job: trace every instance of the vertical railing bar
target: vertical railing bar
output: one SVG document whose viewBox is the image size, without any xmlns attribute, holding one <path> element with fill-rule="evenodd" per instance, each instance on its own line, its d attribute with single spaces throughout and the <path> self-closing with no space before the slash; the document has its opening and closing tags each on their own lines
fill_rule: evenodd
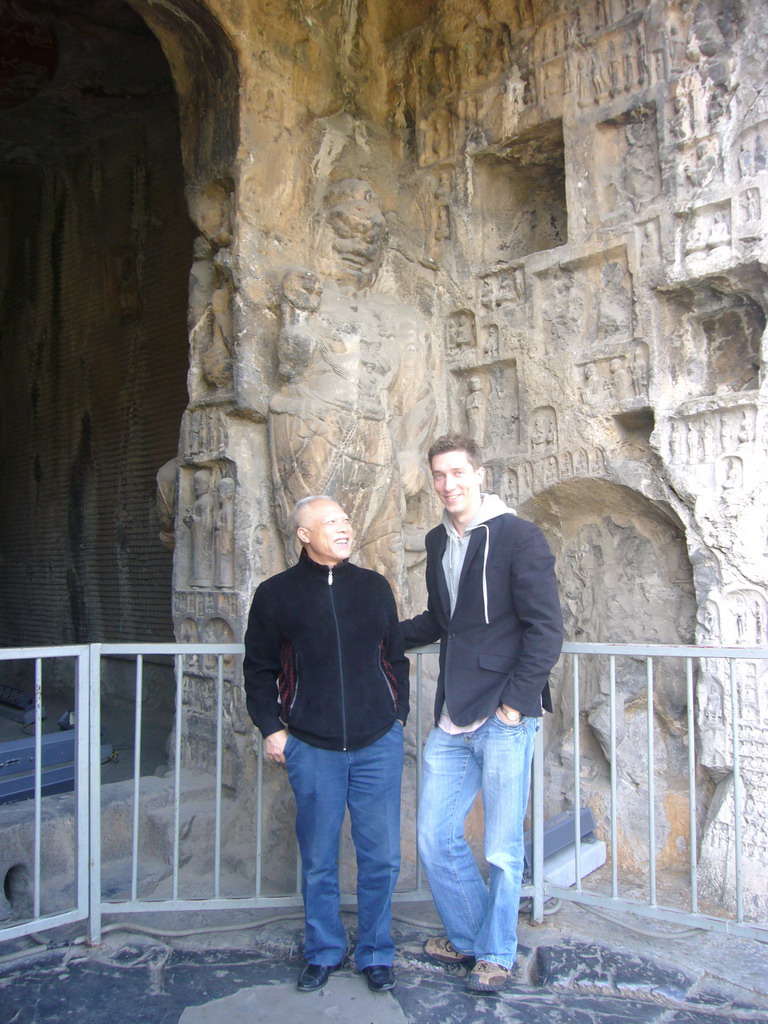
<svg viewBox="0 0 768 1024">
<path fill-rule="evenodd" d="M 738 923 L 743 923 L 743 895 L 741 811 L 742 807 L 740 765 L 739 721 L 740 710 L 735 659 L 731 658 L 729 661 L 730 671 L 731 707 L 731 718 L 733 757 L 733 798 L 736 889 L 736 919 Z"/>
<path fill-rule="evenodd" d="M 543 728 L 539 728 L 535 739 L 533 759 L 532 812 L 532 874 L 533 888 L 532 921 L 539 924 L 544 922 L 544 827 L 543 823 L 544 813 L 544 792 L 543 779 L 544 751 Z"/>
<path fill-rule="evenodd" d="M 135 679 L 135 702 L 133 804 L 132 859 L 131 888 L 131 897 L 135 902 L 138 892 L 138 864 L 140 813 L 140 787 L 143 699 L 143 654 L 138 654 L 136 658 Z"/>
<path fill-rule="evenodd" d="M 34 875 L 33 886 L 33 914 L 36 919 L 40 916 L 41 898 L 41 860 L 42 838 L 42 658 L 35 658 L 35 712 L 34 721 L 35 725 L 34 742 L 34 843 L 33 866 Z"/>
<path fill-rule="evenodd" d="M 223 727 L 223 679 L 224 657 L 221 653 L 217 655 L 217 690 L 216 713 L 216 761 L 215 784 L 215 819 L 214 842 L 214 896 L 219 898 L 220 892 L 221 838 L 222 798 L 222 773 L 223 745 L 222 741 Z"/>
<path fill-rule="evenodd" d="M 82 648 L 76 656 L 77 675 L 75 690 L 76 779 L 75 788 L 75 831 L 77 870 L 77 908 L 87 919 L 89 895 L 89 784 L 90 762 L 89 735 L 89 687 L 88 650 Z"/>
<path fill-rule="evenodd" d="M 183 656 L 175 655 L 176 678 L 175 738 L 174 763 L 174 829 L 173 833 L 172 894 L 174 899 L 178 899 L 180 846 L 180 819 L 181 757 L 182 709 L 183 685 Z"/>
<path fill-rule="evenodd" d="M 573 662 L 573 696 L 574 766 L 574 797 L 575 819 L 574 823 L 575 837 L 575 887 L 577 891 L 581 890 L 580 812 L 581 805 L 580 784 L 580 686 L 579 655 L 575 655 Z"/>
<path fill-rule="evenodd" d="M 615 899 L 618 895 L 618 780 L 617 757 L 616 716 L 616 656 L 612 654 L 609 658 L 609 702 L 610 724 L 610 835 L 611 863 L 611 894 Z"/>
<path fill-rule="evenodd" d="M 264 756 L 263 741 L 261 733 L 257 731 L 256 758 L 256 820 L 255 824 L 256 828 L 255 879 L 255 893 L 257 897 L 261 895 L 262 875 L 263 841 Z"/>
<path fill-rule="evenodd" d="M 687 712 L 688 748 L 689 804 L 689 861 L 691 896 L 691 913 L 698 913 L 697 841 L 697 831 L 696 808 L 697 803 L 696 780 L 696 756 L 693 673 L 693 662 L 692 658 L 686 658 L 686 690 Z"/>
<path fill-rule="evenodd" d="M 89 766 L 89 871 L 90 879 L 89 940 L 91 944 L 96 945 L 101 941 L 102 927 L 101 913 L 102 893 L 101 804 L 101 775 L 100 758 L 101 736 L 101 644 L 90 644 L 89 649 L 89 705 L 87 725 L 88 731 Z"/>
<path fill-rule="evenodd" d="M 654 688 L 653 657 L 646 657 L 646 664 L 647 734 L 648 784 L 648 808 L 649 824 L 648 833 L 649 855 L 649 906 L 656 907 L 656 862 L 655 821 L 655 784 L 654 761 Z"/>
<path fill-rule="evenodd" d="M 417 824 L 421 802 L 423 763 L 422 755 L 423 745 L 422 731 L 423 725 L 423 654 L 419 653 L 417 657 L 416 674 L 416 731 L 415 741 L 416 757 L 416 820 Z M 416 840 L 416 885 L 417 891 L 421 891 L 423 883 L 423 869 L 418 851 L 418 834 Z"/>
</svg>

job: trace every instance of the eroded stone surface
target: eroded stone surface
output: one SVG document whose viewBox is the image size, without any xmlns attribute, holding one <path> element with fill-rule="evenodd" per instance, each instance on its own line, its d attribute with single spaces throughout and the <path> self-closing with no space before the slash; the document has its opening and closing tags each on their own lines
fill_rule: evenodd
<svg viewBox="0 0 768 1024">
<path fill-rule="evenodd" d="M 181 423 L 177 463 L 163 466 L 160 530 L 173 553 L 174 625 L 179 640 L 240 640 L 253 587 L 286 564 L 286 511 L 303 488 L 327 489 L 352 512 L 361 537 L 360 558 L 388 573 L 406 614 L 422 607 L 422 536 L 439 512 L 422 471 L 429 436 L 448 428 L 470 430 L 485 443 L 491 489 L 544 528 L 556 553 L 570 640 L 765 645 L 768 635 L 764 363 L 768 111 L 763 4 L 610 0 L 540 3 L 527 0 L 362 5 L 348 2 L 158 4 L 132 3 L 163 45 L 179 99 L 187 204 L 196 235 L 189 282 L 189 402 Z M 733 908 L 733 722 L 739 724 L 745 896 L 750 912 L 764 916 L 768 898 L 759 855 L 766 845 L 765 730 L 768 702 L 763 662 L 743 663 L 732 682 L 720 659 L 695 665 L 702 893 Z M 690 843 L 684 786 L 687 761 L 686 681 L 675 667 L 663 667 L 656 680 L 657 855 L 661 864 L 686 868 Z M 642 871 L 648 860 L 643 750 L 646 721 L 644 666 L 627 660 L 617 670 L 620 822 L 627 867 Z M 607 824 L 607 681 L 587 667 L 582 678 L 583 797 Z M 214 666 L 199 658 L 186 661 L 184 763 L 211 768 L 213 755 Z M 224 779 L 238 796 L 252 792 L 256 761 L 234 661 L 225 663 Z M 563 675 L 547 762 L 549 810 L 562 811 L 573 757 L 572 700 Z M 141 258 L 127 251 L 112 262 L 112 304 L 124 324 L 142 317 Z M 89 438 L 82 434 L 72 486 L 87 480 Z M 81 601 L 87 567 L 75 559 L 72 593 Z M 134 177 L 137 206 L 149 180 L 139 160 Z M 145 252 L 140 213 L 133 214 L 138 253 Z M 333 266 L 344 238 L 347 276 Z M 379 212 L 365 225 L 365 203 Z M 11 140 L 3 158 L 19 160 Z"/>
<path fill-rule="evenodd" d="M 767 282 L 762 266 L 768 110 L 761 94 L 763 56 L 758 5 L 633 3 L 531 4 L 516 1 L 469 13 L 461 3 L 375 13 L 331 4 L 323 12 L 229 8 L 225 20 L 236 43 L 259 37 L 267 63 L 244 60 L 239 147 L 230 194 L 196 192 L 192 210 L 202 235 L 193 283 L 195 324 L 206 323 L 182 446 L 181 486 L 190 521 L 177 528 L 177 593 L 199 591 L 205 609 L 176 620 L 184 635 L 239 635 L 251 586 L 281 566 L 287 509 L 303 492 L 329 490 L 351 510 L 361 535 L 360 558 L 388 573 L 406 613 L 420 605 L 420 535 L 435 519 L 435 504 L 416 469 L 433 432 L 446 428 L 469 430 L 485 444 L 491 488 L 545 529 L 556 551 L 570 640 L 764 644 L 767 636 L 764 429 L 761 377 Z M 718 902 L 732 902 L 729 728 L 733 711 L 722 664 L 712 659 L 696 673 L 700 763 L 717 789 L 703 829 L 702 864 Z M 686 682 L 675 667 L 663 667 L 656 680 L 657 855 L 667 866 L 686 865 L 689 845 L 685 807 Z M 645 665 L 626 662 L 618 673 L 620 823 L 629 868 L 647 862 L 644 740 L 647 724 Z M 745 868 L 755 909 L 766 899 L 752 852 L 763 846 L 765 674 L 757 661 L 739 669 L 742 782 L 751 813 L 745 825 Z M 232 584 L 202 585 L 195 545 L 195 484 L 202 466 L 217 480 L 237 478 L 234 525 L 239 560 Z M 582 797 L 606 814 L 607 680 L 587 669 L 582 681 L 586 761 Z M 563 740 L 550 742 L 548 802 L 558 811 L 569 767 L 571 697 L 561 681 L 556 723 Z M 276 11 L 293 48 L 272 49 Z M 336 209 L 336 249 L 327 247 L 327 213 Z M 218 606 L 228 588 L 238 599 L 228 615 Z M 701 785 L 699 814 L 705 812 L 713 787 Z M 328 268 L 342 254 L 346 277 Z M 377 216 L 362 217 L 375 191 Z M 406 394 L 391 391 L 405 371 Z M 428 366 L 428 401 L 420 383 Z"/>
</svg>

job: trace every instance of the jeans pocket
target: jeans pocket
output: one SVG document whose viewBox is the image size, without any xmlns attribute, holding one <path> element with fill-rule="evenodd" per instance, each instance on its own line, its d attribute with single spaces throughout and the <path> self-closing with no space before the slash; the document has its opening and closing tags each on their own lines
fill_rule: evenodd
<svg viewBox="0 0 768 1024">
<path fill-rule="evenodd" d="M 520 729 L 524 724 L 526 719 L 524 715 L 521 714 L 517 722 L 510 722 L 505 717 L 498 708 L 493 717 L 497 724 L 503 728 L 503 729 L 514 730 Z"/>
</svg>

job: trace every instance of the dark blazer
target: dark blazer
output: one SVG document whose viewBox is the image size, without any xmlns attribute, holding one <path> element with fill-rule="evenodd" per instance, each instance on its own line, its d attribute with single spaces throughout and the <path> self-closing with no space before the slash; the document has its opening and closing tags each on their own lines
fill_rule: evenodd
<svg viewBox="0 0 768 1024">
<path fill-rule="evenodd" d="M 541 716 L 543 708 L 552 711 L 548 677 L 561 652 L 563 625 L 552 554 L 540 528 L 510 513 L 503 513 L 472 529 L 460 579 L 456 606 L 452 617 L 442 560 L 448 537 L 442 523 L 426 536 L 428 610 L 402 623 L 407 647 L 440 641 L 439 673 L 434 710 L 436 724 L 444 704 L 454 724 L 464 726 L 494 713 L 502 702 L 528 716 Z"/>
</svg>

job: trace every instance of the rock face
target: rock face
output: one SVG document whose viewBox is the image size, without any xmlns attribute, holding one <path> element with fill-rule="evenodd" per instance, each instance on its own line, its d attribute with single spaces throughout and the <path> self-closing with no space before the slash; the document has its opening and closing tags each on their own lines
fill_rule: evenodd
<svg viewBox="0 0 768 1024">
<path fill-rule="evenodd" d="M 291 503 L 305 492 L 328 490 L 349 509 L 359 531 L 359 559 L 387 573 L 406 614 L 423 602 L 422 535 L 439 514 L 423 469 L 428 441 L 446 428 L 470 431 L 485 445 L 491 489 L 544 528 L 557 555 L 569 640 L 765 645 L 768 638 L 764 354 L 768 164 L 765 3 L 619 0 L 364 3 L 268 0 L 262 3 L 134 0 L 131 5 L 161 42 L 178 94 L 187 203 L 197 233 L 189 286 L 189 392 L 176 463 L 162 467 L 159 509 L 163 542 L 174 549 L 174 625 L 179 640 L 240 639 L 251 594 L 259 581 L 284 567 L 294 547 L 285 523 Z M 746 899 L 751 910 L 764 913 L 768 902 L 759 853 L 766 846 L 766 676 L 759 661 L 738 670 L 736 708 L 722 662 L 711 658 L 695 667 L 700 850 L 710 897 L 733 903 L 733 715 L 741 727 Z M 685 679 L 666 667 L 657 677 L 657 855 L 665 865 L 685 867 L 690 839 L 679 778 L 687 763 Z M 629 868 L 648 863 L 640 756 L 646 722 L 644 665 L 629 661 L 618 668 L 622 818 Z M 608 680 L 589 666 L 581 676 L 582 735 L 587 761 L 582 794 L 605 820 Z M 227 778 L 236 791 L 249 791 L 256 767 L 235 665 L 227 665 Z M 563 782 L 572 763 L 571 698 L 563 678 L 548 750 L 548 804 L 553 814 L 569 804 Z M 212 755 L 210 676 L 201 658 L 186 675 L 190 761 L 205 767 Z"/>
<path fill-rule="evenodd" d="M 232 586 L 203 586 L 196 582 L 194 532 L 177 526 L 176 593 L 180 634 L 239 636 L 248 595 L 260 578 L 281 568 L 289 505 L 304 493 L 329 491 L 347 505 L 360 531 L 360 559 L 389 575 L 405 612 L 422 598 L 420 534 L 436 517 L 422 462 L 430 437 L 443 427 L 471 431 L 485 446 L 492 489 L 545 529 L 557 554 L 570 640 L 765 643 L 768 633 L 765 598 L 766 536 L 761 348 L 766 308 L 763 218 L 768 123 L 759 5 L 603 2 L 545 7 L 516 0 L 467 11 L 465 4 L 386 6 L 381 11 L 338 5 L 280 11 L 290 47 L 270 47 L 277 9 L 228 11 L 226 29 L 236 46 L 259 37 L 262 61 L 243 51 L 239 143 L 231 193 L 198 199 L 193 207 L 208 265 L 193 274 L 193 297 L 212 323 L 224 321 L 218 350 L 211 332 L 192 347 L 191 399 L 182 439 L 179 504 L 194 508 L 194 482 L 202 464 L 215 479 L 236 479 L 235 547 L 240 556 Z M 715 901 L 733 902 L 727 866 L 732 839 L 730 700 L 721 663 L 698 666 L 701 856 Z M 675 667 L 659 669 L 654 723 L 661 795 L 655 812 L 660 863 L 684 866 L 687 856 L 685 681 Z M 648 859 L 641 756 L 647 724 L 645 666 L 631 663 L 618 676 L 620 817 L 628 867 L 640 870 Z M 594 667 L 580 681 L 588 776 L 584 797 L 606 813 L 607 679 Z M 743 784 L 753 806 L 765 808 L 764 746 L 754 722 L 764 715 L 765 679 L 757 661 L 739 679 Z M 560 811 L 569 761 L 571 699 L 563 683 L 548 762 L 550 807 Z M 753 909 L 767 905 L 753 854 L 766 838 L 757 813 L 746 823 L 745 866 Z"/>
</svg>

